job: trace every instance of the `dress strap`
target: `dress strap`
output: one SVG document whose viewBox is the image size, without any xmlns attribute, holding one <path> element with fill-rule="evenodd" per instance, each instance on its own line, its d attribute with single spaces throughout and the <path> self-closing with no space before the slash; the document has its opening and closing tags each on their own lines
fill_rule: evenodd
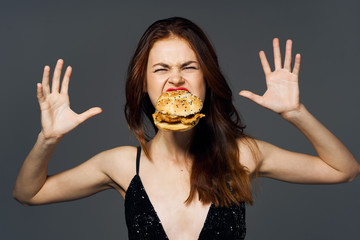
<svg viewBox="0 0 360 240">
<path fill-rule="evenodd" d="M 139 175 L 139 170 L 140 160 L 141 150 L 141 146 L 138 146 L 137 149 L 136 164 L 136 175 Z"/>
</svg>

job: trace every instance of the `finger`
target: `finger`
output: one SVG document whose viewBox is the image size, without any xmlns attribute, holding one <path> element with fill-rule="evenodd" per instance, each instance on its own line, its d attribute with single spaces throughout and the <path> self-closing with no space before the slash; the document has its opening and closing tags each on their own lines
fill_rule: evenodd
<svg viewBox="0 0 360 240">
<path fill-rule="evenodd" d="M 55 92 L 59 92 L 60 79 L 62 67 L 63 65 L 63 60 L 61 59 L 60 58 L 57 62 L 54 72 L 54 73 L 52 81 L 52 93 Z"/>
<path fill-rule="evenodd" d="M 284 68 L 290 71 L 291 71 L 291 61 L 292 55 L 291 57 L 292 53 L 291 54 L 292 50 L 292 40 L 288 39 L 286 43 L 285 57 L 284 62 Z"/>
<path fill-rule="evenodd" d="M 70 78 L 72 71 L 72 67 L 70 66 L 68 66 L 64 75 L 64 76 L 61 86 L 61 93 L 64 94 L 68 94 L 68 87 L 70 79 Z"/>
<path fill-rule="evenodd" d="M 300 68 L 301 56 L 299 53 L 297 54 L 296 54 L 295 58 L 295 62 L 293 70 L 293 74 L 298 75 L 299 75 Z"/>
<path fill-rule="evenodd" d="M 279 39 L 278 38 L 274 38 L 273 40 L 273 44 L 274 60 L 275 70 L 277 69 L 281 69 L 281 55 L 279 43 Z"/>
<path fill-rule="evenodd" d="M 42 87 L 43 95 L 46 97 L 49 93 L 50 95 L 49 79 L 50 72 L 50 68 L 49 66 L 45 66 L 44 69 L 42 80 Z"/>
<path fill-rule="evenodd" d="M 258 95 L 246 90 L 241 90 L 243 91 L 240 91 L 239 95 L 240 95 L 249 99 L 260 105 L 262 105 L 262 96 Z"/>
<path fill-rule="evenodd" d="M 43 89 L 41 88 L 43 88 L 41 83 L 37 83 L 37 98 L 39 102 L 40 103 L 44 101 L 45 99 L 45 97 L 43 93 Z"/>
<path fill-rule="evenodd" d="M 271 73 L 271 69 L 266 57 L 265 53 L 264 51 L 260 51 L 259 54 L 259 55 L 261 62 L 265 75 L 268 75 L 266 74 Z"/>
<path fill-rule="evenodd" d="M 94 116 L 102 112 L 102 109 L 99 107 L 94 107 L 90 109 L 79 115 L 80 123 L 81 123 Z"/>
</svg>

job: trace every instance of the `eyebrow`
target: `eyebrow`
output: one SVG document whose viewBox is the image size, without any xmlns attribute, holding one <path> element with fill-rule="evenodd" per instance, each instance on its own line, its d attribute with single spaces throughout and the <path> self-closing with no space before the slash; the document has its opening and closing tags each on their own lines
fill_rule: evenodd
<svg viewBox="0 0 360 240">
<path fill-rule="evenodd" d="M 165 68 L 169 68 L 171 67 L 167 64 L 163 63 L 157 63 L 152 66 L 153 67 L 160 66 Z M 181 68 L 189 65 L 193 63 L 199 63 L 196 61 L 188 61 L 186 62 L 182 64 L 181 63 Z"/>
</svg>

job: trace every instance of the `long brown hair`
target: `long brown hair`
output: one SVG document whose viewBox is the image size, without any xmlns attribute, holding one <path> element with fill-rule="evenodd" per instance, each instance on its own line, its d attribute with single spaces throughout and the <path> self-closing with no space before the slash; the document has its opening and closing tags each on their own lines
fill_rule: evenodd
<svg viewBox="0 0 360 240">
<path fill-rule="evenodd" d="M 124 109 L 127 123 L 139 141 L 145 153 L 149 157 L 148 151 L 145 144 L 151 138 L 148 127 L 150 122 L 156 134 L 157 129 L 153 123 L 151 115 L 155 110 L 146 91 L 146 71 L 149 52 L 156 41 L 174 36 L 184 39 L 189 43 L 196 55 L 203 73 L 206 84 L 206 96 L 202 112 L 207 116 L 195 127 L 195 133 L 190 145 L 190 152 L 194 157 L 191 173 L 190 183 L 191 185 L 189 197 L 185 202 L 190 203 L 198 192 L 200 200 L 204 203 L 212 202 L 217 206 L 229 206 L 233 204 L 239 204 L 243 201 L 252 204 L 251 182 L 248 170 L 239 163 L 239 142 L 248 146 L 256 160 L 257 146 L 253 139 L 244 134 L 244 126 L 232 102 L 232 92 L 220 69 L 215 51 L 205 34 L 196 24 L 186 19 L 178 17 L 174 17 L 155 22 L 145 31 L 129 64 L 126 83 L 126 104 Z"/>
</svg>

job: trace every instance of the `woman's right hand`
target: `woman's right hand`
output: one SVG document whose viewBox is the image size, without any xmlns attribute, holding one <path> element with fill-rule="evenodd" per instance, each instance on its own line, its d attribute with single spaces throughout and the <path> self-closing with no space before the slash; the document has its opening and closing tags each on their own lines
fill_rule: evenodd
<svg viewBox="0 0 360 240">
<path fill-rule="evenodd" d="M 68 87 L 72 70 L 70 66 L 67 67 L 61 85 L 61 91 L 60 88 L 60 82 L 61 72 L 63 65 L 63 60 L 59 59 L 57 62 L 52 79 L 52 87 L 51 92 L 49 83 L 50 67 L 45 65 L 42 82 L 37 84 L 37 96 L 41 112 L 41 122 L 42 128 L 41 132 L 46 140 L 59 140 L 66 134 L 91 117 L 102 112 L 102 109 L 98 107 L 94 107 L 80 114 L 78 114 L 71 110 L 68 92 Z"/>
</svg>

